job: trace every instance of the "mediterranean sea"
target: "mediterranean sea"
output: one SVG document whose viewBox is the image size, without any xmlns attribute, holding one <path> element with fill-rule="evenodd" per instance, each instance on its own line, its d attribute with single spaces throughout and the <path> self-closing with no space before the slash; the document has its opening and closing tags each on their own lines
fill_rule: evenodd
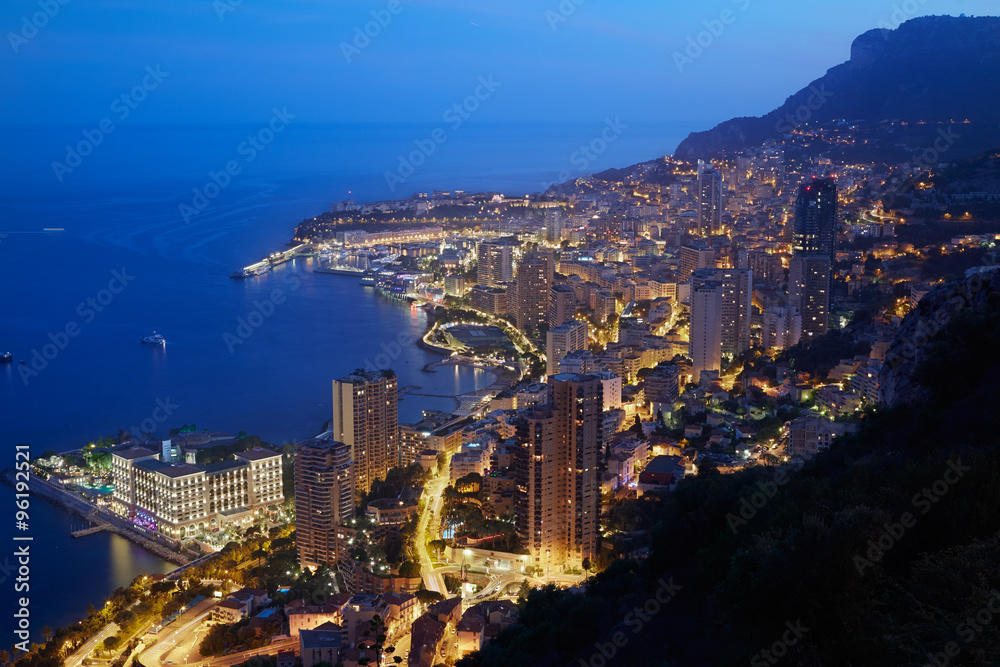
<svg viewBox="0 0 1000 667">
<path fill-rule="evenodd" d="M 680 126 L 631 124 L 593 160 L 575 152 L 601 135 L 604 121 L 588 125 L 466 125 L 456 132 L 392 191 L 386 176 L 435 126 L 313 125 L 293 121 L 251 157 L 243 143 L 264 126 L 118 127 L 82 155 L 83 127 L 0 129 L 6 159 L 0 162 L 0 353 L 10 350 L 15 362 L 0 367 L 0 468 L 14 466 L 14 444 L 30 443 L 32 455 L 74 449 L 100 437 L 135 430 L 165 437 L 170 428 L 186 424 L 235 434 L 242 430 L 279 445 L 316 435 L 331 416 L 331 380 L 370 363 L 395 369 L 401 386 L 419 385 L 423 394 L 454 395 L 490 383 L 490 373 L 455 367 L 424 374 L 421 368 L 440 357 L 397 341 L 417 339 L 426 329 L 425 312 L 381 298 L 353 278 L 312 273 L 314 259 L 298 259 L 258 278 L 235 282 L 229 273 L 284 248 L 298 222 L 328 209 L 330 202 L 351 198 L 361 201 L 405 198 L 418 191 L 465 189 L 520 194 L 542 190 L 551 181 L 651 159 L 671 152 L 686 133 Z M 32 569 L 39 592 L 32 600 L 34 637 L 44 626 L 66 625 L 138 573 L 167 571 L 172 567 L 116 536 L 103 534 L 70 541 L 68 515 L 35 499 L 29 532 L 34 534 Z M 424 409 L 455 409 L 451 399 L 407 396 L 400 403 L 400 421 L 414 421 Z M 142 345 L 139 338 L 156 331 L 168 340 L 165 348 Z M 227 180 L 219 176 L 233 160 L 241 169 Z M 13 495 L 7 489 L 0 497 L 13 517 Z M 12 586 L 12 578 L 0 571 L 0 587 Z M 200 207 L 195 191 L 213 195 Z M 182 205 L 195 206 L 198 212 L 185 218 Z M 80 159 L 67 159 L 67 146 L 73 147 Z M 240 328 L 252 314 L 256 327 Z"/>
</svg>

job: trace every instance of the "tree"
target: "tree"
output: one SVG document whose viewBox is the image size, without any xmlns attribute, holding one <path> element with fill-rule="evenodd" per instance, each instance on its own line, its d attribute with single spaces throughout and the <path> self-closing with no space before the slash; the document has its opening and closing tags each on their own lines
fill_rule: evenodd
<svg viewBox="0 0 1000 667">
<path fill-rule="evenodd" d="M 47 643 L 51 639 L 53 635 L 53 631 L 51 627 L 47 625 L 42 627 L 41 632 L 43 638 Z"/>
<path fill-rule="evenodd" d="M 112 651 L 118 647 L 120 643 L 120 637 L 116 635 L 105 638 L 103 642 L 104 649 L 108 651 Z"/>
<path fill-rule="evenodd" d="M 517 600 L 519 604 L 524 604 L 527 600 L 529 593 L 530 595 L 531 588 L 529 584 L 527 579 L 524 579 L 519 587 Z"/>
<path fill-rule="evenodd" d="M 399 568 L 399 577 L 416 578 L 421 576 L 421 569 L 419 565 L 411 561 L 403 561 Z"/>
<path fill-rule="evenodd" d="M 435 591 L 431 591 L 424 589 L 417 591 L 415 595 L 422 604 L 431 604 L 445 599 L 443 595 Z"/>
<path fill-rule="evenodd" d="M 357 645 L 360 650 L 371 650 L 375 653 L 374 662 L 366 655 L 358 660 L 358 664 L 364 666 L 371 664 L 382 666 L 382 654 L 392 654 L 395 650 L 395 646 L 384 646 L 387 638 L 386 625 L 381 615 L 376 614 L 369 623 L 369 628 L 362 633 L 365 638 Z M 393 656 L 393 662 L 398 664 L 403 662 L 403 658 L 399 656 Z"/>
</svg>

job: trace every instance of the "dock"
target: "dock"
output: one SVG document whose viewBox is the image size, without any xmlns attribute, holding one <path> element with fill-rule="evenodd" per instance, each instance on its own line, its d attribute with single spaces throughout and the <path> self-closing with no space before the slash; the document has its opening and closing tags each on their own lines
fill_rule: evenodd
<svg viewBox="0 0 1000 667">
<path fill-rule="evenodd" d="M 110 528 L 110 524 L 102 522 L 86 528 L 73 531 L 70 534 L 72 538 L 78 538 L 102 532 Z"/>
</svg>

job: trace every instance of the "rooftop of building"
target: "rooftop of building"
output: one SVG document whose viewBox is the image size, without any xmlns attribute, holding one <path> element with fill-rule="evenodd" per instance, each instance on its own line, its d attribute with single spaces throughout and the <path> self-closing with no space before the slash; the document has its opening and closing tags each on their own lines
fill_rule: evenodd
<svg viewBox="0 0 1000 667">
<path fill-rule="evenodd" d="M 300 647 L 304 650 L 339 648 L 343 645 L 343 629 L 339 626 L 329 621 L 313 629 L 303 629 L 299 631 L 300 641 Z"/>
<path fill-rule="evenodd" d="M 114 456 L 127 460 L 134 460 L 145 457 L 158 455 L 158 453 L 143 447 L 135 446 L 119 452 L 114 452 Z"/>
<path fill-rule="evenodd" d="M 134 463 L 135 467 L 166 476 L 170 478 L 179 478 L 193 475 L 203 473 L 204 469 L 188 464 L 178 464 L 170 463 L 154 459 L 144 459 Z"/>
<path fill-rule="evenodd" d="M 238 458 L 250 461 L 258 461 L 281 456 L 281 452 L 279 452 L 259 447 L 254 449 L 234 454 Z"/>
</svg>

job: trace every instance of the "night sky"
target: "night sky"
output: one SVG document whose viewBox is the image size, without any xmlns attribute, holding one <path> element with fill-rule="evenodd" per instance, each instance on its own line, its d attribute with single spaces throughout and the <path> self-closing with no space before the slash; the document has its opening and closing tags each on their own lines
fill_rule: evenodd
<svg viewBox="0 0 1000 667">
<path fill-rule="evenodd" d="M 995 2 L 980 0 L 846 0 L 834 2 L 731 0 L 680 3 L 663 0 L 507 0 L 488 2 L 449 0 L 197 0 L 5 0 L 0 11 L 5 43 L 0 48 L 0 124 L 83 124 L 105 116 L 115 99 L 142 84 L 148 66 L 168 74 L 135 112 L 136 124 L 257 122 L 275 107 L 294 109 L 299 122 L 437 122 L 448 107 L 475 92 L 481 76 L 500 84 L 476 113 L 476 122 L 590 122 L 616 113 L 633 121 L 690 122 L 694 131 L 734 116 L 761 114 L 779 105 L 788 95 L 848 58 L 852 39 L 867 30 L 924 14 L 984 14 L 995 8 Z M 676 60 L 700 34 L 704 49 L 692 62 Z M 374 37 L 367 43 L 356 34 L 367 26 Z M 375 25 L 374 11 L 386 25 Z"/>
</svg>

